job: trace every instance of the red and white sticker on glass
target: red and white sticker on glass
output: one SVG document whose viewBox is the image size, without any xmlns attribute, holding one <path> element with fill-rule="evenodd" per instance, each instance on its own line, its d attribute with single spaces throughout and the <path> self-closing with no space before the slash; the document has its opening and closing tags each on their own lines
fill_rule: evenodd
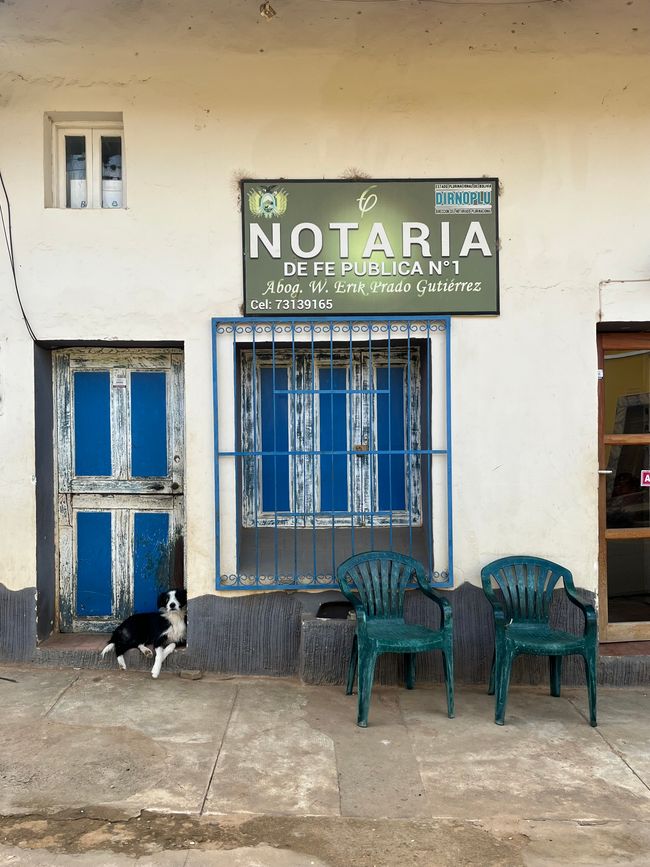
<svg viewBox="0 0 650 867">
<path fill-rule="evenodd" d="M 650 487 L 650 469 L 641 470 L 640 483 L 640 487 Z"/>
</svg>

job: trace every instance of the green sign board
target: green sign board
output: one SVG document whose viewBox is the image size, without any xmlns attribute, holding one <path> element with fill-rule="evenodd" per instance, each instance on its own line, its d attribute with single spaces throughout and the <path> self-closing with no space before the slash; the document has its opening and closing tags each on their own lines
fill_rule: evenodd
<svg viewBox="0 0 650 867">
<path fill-rule="evenodd" d="M 242 182 L 245 313 L 253 316 L 318 315 L 495 314 L 499 312 L 497 203 L 499 180 L 492 178 L 472 179 L 386 180 L 262 180 Z"/>
</svg>

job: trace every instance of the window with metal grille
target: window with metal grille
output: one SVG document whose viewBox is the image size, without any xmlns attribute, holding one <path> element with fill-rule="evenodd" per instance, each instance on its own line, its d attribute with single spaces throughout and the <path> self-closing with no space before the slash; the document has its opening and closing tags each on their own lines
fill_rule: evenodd
<svg viewBox="0 0 650 867">
<path fill-rule="evenodd" d="M 373 548 L 391 548 L 417 557 L 427 566 L 433 581 L 442 585 L 451 583 L 451 525 L 448 381 L 449 329 L 447 320 L 214 320 L 214 365 L 218 587 L 301 587 L 334 585 L 336 564 L 352 553 Z"/>
<path fill-rule="evenodd" d="M 274 351 L 263 345 L 241 351 L 241 450 L 249 456 L 243 461 L 242 516 L 243 527 L 325 526 L 421 525 L 421 498 L 420 451 L 421 415 L 419 347 L 394 346 L 369 352 L 366 348 L 298 348 Z"/>
</svg>

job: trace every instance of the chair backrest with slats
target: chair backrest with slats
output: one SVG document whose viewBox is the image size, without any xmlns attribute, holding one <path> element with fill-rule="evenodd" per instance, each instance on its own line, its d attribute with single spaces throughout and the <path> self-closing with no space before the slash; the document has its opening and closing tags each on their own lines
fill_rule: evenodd
<svg viewBox="0 0 650 867">
<path fill-rule="evenodd" d="M 494 561 L 486 565 L 481 572 L 481 578 L 484 589 L 488 595 L 493 588 L 492 582 L 495 582 L 503 597 L 502 601 L 508 618 L 515 621 L 548 622 L 550 606 L 554 590 L 561 577 L 567 585 L 572 585 L 572 577 L 570 571 L 559 564 L 540 558 L 528 556 L 511 556 Z"/>
<path fill-rule="evenodd" d="M 410 557 L 390 551 L 371 551 L 353 556 L 342 563 L 337 569 L 337 579 L 342 591 L 351 601 L 360 600 L 369 618 L 403 618 L 404 596 L 407 587 L 418 571 L 424 576 L 423 567 L 418 561 Z"/>
</svg>

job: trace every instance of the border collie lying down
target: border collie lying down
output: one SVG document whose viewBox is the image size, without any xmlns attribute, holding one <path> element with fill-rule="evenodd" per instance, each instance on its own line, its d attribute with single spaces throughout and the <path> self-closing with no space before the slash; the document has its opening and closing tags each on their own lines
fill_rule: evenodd
<svg viewBox="0 0 650 867">
<path fill-rule="evenodd" d="M 166 591 L 158 596 L 158 612 L 135 614 L 129 617 L 114 630 L 107 644 L 101 654 L 102 658 L 110 651 L 115 650 L 118 664 L 122 669 L 126 670 L 124 655 L 127 650 L 137 648 L 146 656 L 150 657 L 154 654 L 147 645 L 153 645 L 155 653 L 155 659 L 151 673 L 153 678 L 158 678 L 163 662 L 175 649 L 177 645 L 186 642 L 186 611 L 187 595 L 184 589 Z"/>
</svg>

